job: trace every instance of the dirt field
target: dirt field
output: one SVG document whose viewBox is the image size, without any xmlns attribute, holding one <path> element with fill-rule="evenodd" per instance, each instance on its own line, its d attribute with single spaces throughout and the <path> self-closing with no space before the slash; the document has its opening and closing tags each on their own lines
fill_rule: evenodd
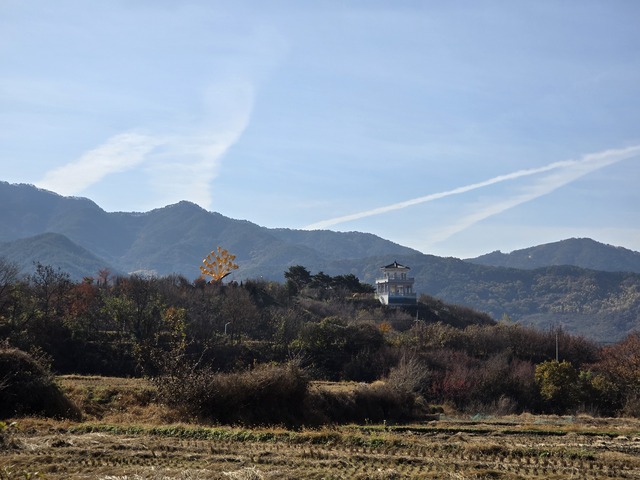
<svg viewBox="0 0 640 480">
<path fill-rule="evenodd" d="M 153 387 L 137 380 L 66 377 L 60 382 L 78 404 L 91 411 L 84 422 L 77 423 L 35 419 L 20 419 L 5 432 L 5 446 L 0 452 L 0 479 L 153 479 L 445 479 L 598 479 L 607 478 L 640 479 L 640 421 L 625 419 L 596 419 L 589 417 L 539 417 L 528 415 L 497 418 L 444 417 L 421 425 L 399 426 L 378 425 L 337 427 L 318 430 L 249 429 L 176 423 L 170 412 L 153 403 Z"/>
</svg>

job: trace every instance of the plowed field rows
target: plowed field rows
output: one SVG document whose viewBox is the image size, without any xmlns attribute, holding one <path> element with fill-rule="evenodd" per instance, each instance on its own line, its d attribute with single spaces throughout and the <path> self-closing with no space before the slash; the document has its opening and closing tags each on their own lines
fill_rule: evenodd
<svg viewBox="0 0 640 480">
<path fill-rule="evenodd" d="M 110 479 L 368 479 L 489 479 L 558 479 L 563 478 L 586 479 L 640 479 L 640 437 L 588 429 L 572 427 L 564 431 L 557 426 L 545 425 L 546 430 L 523 429 L 517 425 L 456 423 L 452 421 L 433 422 L 429 425 L 399 428 L 345 427 L 322 431 L 246 430 L 186 426 L 146 427 L 113 426 L 97 424 L 59 424 L 49 421 L 25 420 L 23 426 L 13 434 L 12 448 L 3 451 L 0 460 L 0 478 L 26 478 L 37 473 L 45 479 L 89 478 Z"/>
</svg>

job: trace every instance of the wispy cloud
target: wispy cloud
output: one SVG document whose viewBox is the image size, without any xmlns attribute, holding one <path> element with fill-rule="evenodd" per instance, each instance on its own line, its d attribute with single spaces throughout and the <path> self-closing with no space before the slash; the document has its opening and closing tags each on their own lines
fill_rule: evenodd
<svg viewBox="0 0 640 480">
<path fill-rule="evenodd" d="M 153 188 L 162 199 L 162 204 L 183 200 L 189 200 L 209 209 L 213 203 L 212 183 L 218 176 L 222 160 L 231 147 L 237 143 L 250 123 L 254 102 L 254 88 L 249 82 L 235 81 L 230 83 L 219 84 L 210 88 L 206 95 L 205 104 L 206 113 L 200 124 L 189 133 L 173 136 L 162 150 L 145 166 Z"/>
<path fill-rule="evenodd" d="M 73 195 L 79 193 L 91 185 L 101 180 L 109 174 L 128 170 L 144 162 L 146 157 L 151 151 L 165 142 L 163 139 L 138 133 L 128 132 L 113 136 L 103 144 L 85 153 L 76 161 L 67 164 L 48 172 L 41 181 L 37 182 L 37 186 L 54 191 L 63 195 Z"/>
<path fill-rule="evenodd" d="M 46 173 L 42 180 L 36 182 L 37 186 L 65 195 L 77 195 L 109 175 L 141 167 L 156 196 L 156 201 L 162 205 L 181 200 L 190 200 L 206 208 L 210 207 L 212 199 L 211 183 L 217 176 L 221 160 L 226 153 L 240 138 L 250 121 L 254 100 L 253 88 L 248 82 L 236 81 L 212 87 L 206 94 L 203 103 L 203 115 L 197 122 L 187 126 L 174 125 L 161 134 L 143 134 L 132 132 L 121 133 L 110 138 L 103 144 L 83 154 L 76 160 Z"/>
<path fill-rule="evenodd" d="M 304 228 L 308 230 L 323 229 L 340 224 L 364 218 L 391 212 L 412 206 L 464 193 L 511 180 L 552 172 L 554 172 L 539 179 L 518 195 L 493 203 L 464 218 L 455 224 L 442 230 L 439 241 L 465 229 L 478 222 L 528 201 L 549 193 L 587 174 L 626 159 L 640 155 L 640 145 L 620 149 L 615 149 L 586 155 L 578 160 L 571 160 L 556 162 L 540 167 L 520 170 L 507 174 L 494 177 L 484 181 L 463 186 L 447 191 L 432 194 L 349 215 L 334 218 L 314 223 Z"/>
</svg>

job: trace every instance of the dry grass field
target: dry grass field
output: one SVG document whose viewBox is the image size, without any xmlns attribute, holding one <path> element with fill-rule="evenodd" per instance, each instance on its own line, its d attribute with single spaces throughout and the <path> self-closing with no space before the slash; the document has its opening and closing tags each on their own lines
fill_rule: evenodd
<svg viewBox="0 0 640 480">
<path fill-rule="evenodd" d="M 86 414 L 83 422 L 58 421 L 34 418 L 19 419 L 5 430 L 4 443 L 0 452 L 0 479 L 101 479 L 105 480 L 234 479 L 505 479 L 640 479 L 640 421 L 627 419 L 600 419 L 588 417 L 561 417 L 524 415 L 498 418 L 443 415 L 440 419 L 414 425 L 353 425 L 294 431 L 281 428 L 247 428 L 204 425 L 178 418 L 175 413 L 155 402 L 155 389 L 143 380 L 75 377 L 62 377 L 58 382 Z"/>
</svg>

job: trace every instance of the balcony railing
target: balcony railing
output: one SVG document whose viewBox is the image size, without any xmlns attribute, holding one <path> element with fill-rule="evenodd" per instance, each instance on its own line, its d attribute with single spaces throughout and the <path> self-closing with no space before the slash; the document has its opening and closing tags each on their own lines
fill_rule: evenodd
<svg viewBox="0 0 640 480">
<path fill-rule="evenodd" d="M 376 293 L 376 298 L 384 304 L 390 305 L 397 304 L 411 304 L 416 302 L 416 292 L 394 293 L 390 293 Z"/>
<path fill-rule="evenodd" d="M 376 283 L 414 283 L 416 278 L 412 277 L 406 277 L 404 278 L 388 278 L 376 279 Z"/>
</svg>

